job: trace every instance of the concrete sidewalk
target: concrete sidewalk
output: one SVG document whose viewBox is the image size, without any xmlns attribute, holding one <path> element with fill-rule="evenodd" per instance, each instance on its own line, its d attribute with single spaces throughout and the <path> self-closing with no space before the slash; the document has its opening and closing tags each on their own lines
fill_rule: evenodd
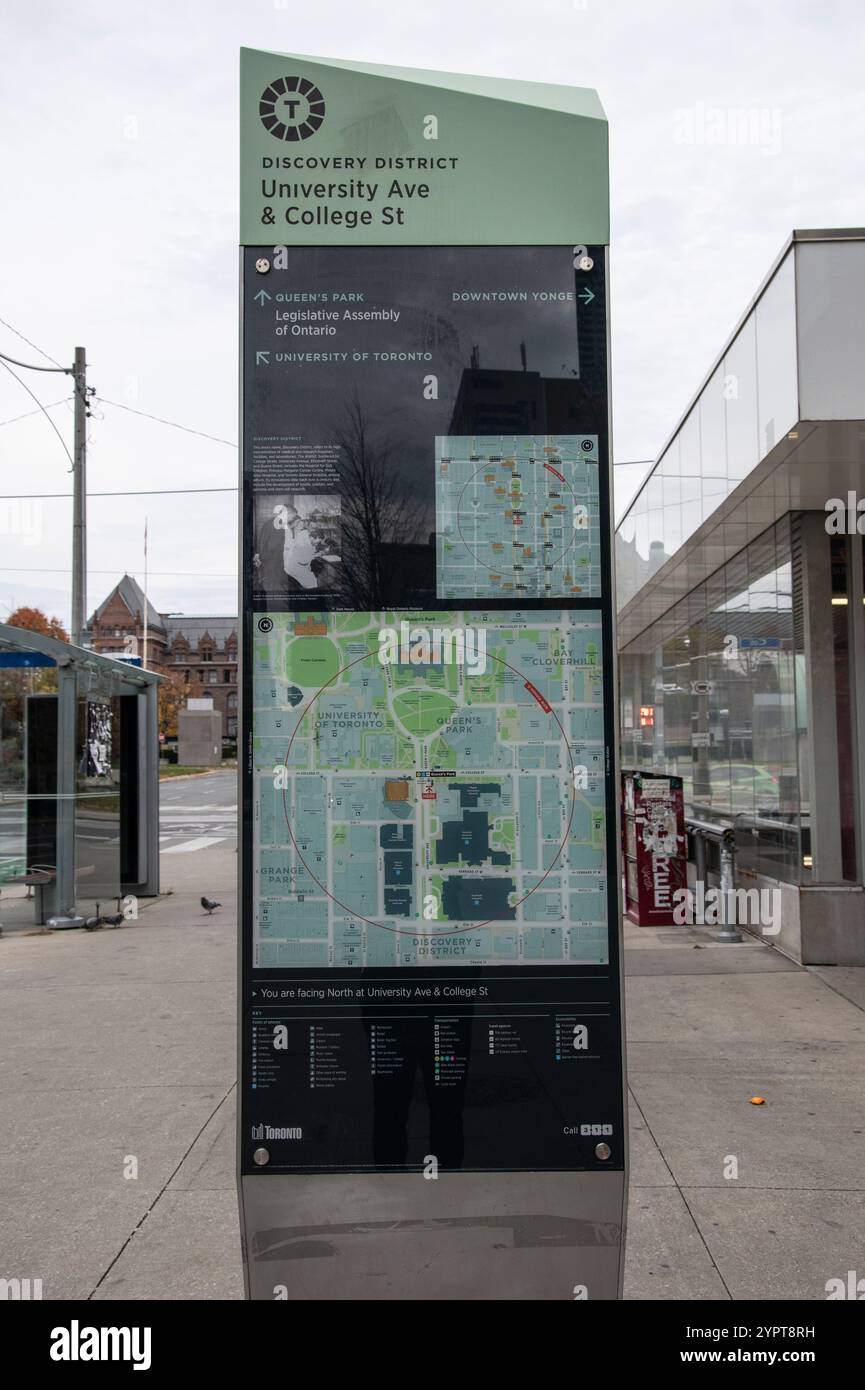
<svg viewBox="0 0 865 1390">
<path fill-rule="evenodd" d="M 163 859 L 162 889 L 174 891 L 142 909 L 138 923 L 120 929 L 0 938 L 0 1192 L 0 1275 L 42 1278 L 44 1298 L 226 1298 L 243 1296 L 234 1176 L 233 1092 L 235 1077 L 235 851 L 232 844 Z M 202 893 L 224 904 L 208 918 L 199 905 Z M 137 1177 L 126 1178 L 132 1159 L 137 1160 Z"/>
<path fill-rule="evenodd" d="M 233 848 L 220 847 L 165 859 L 164 887 L 175 891 L 142 910 L 139 924 L 114 931 L 0 938 L 0 1275 L 42 1278 L 44 1298 L 241 1298 L 242 1292 L 234 1170 L 235 932 Z M 629 929 L 627 986 L 632 1166 L 626 1297 L 661 1299 L 825 1299 L 825 1280 L 865 1269 L 865 970 L 803 970 L 760 943 L 717 946 L 708 931 Z M 198 905 L 202 892 L 224 904 L 211 918 Z M 762 1108 L 748 1103 L 755 1093 L 767 1098 Z"/>
</svg>

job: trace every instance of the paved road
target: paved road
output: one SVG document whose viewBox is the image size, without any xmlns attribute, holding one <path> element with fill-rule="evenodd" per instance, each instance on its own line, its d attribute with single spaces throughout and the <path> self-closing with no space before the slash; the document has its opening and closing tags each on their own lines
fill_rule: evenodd
<svg viewBox="0 0 865 1390">
<path fill-rule="evenodd" d="M 160 782 L 160 848 L 163 855 L 193 852 L 226 842 L 236 843 L 237 821 L 236 797 L 237 773 L 234 768 L 202 775 Z"/>
</svg>

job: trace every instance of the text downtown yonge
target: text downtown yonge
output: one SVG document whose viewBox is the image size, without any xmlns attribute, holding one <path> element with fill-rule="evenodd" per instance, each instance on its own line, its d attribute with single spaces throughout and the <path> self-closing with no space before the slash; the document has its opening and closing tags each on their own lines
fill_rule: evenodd
<svg viewBox="0 0 865 1390">
<path fill-rule="evenodd" d="M 293 324 L 337 322 L 341 321 L 358 322 L 398 322 L 402 313 L 401 309 L 347 308 L 321 308 L 289 309 L 277 307 L 275 314 L 276 322 Z M 528 290 L 451 290 L 451 302 L 527 302 L 530 296 Z M 324 303 L 339 303 L 342 297 L 338 292 L 321 292 L 317 294 L 276 294 L 277 306 L 298 299 L 308 300 L 320 299 Z M 557 301 L 561 302 L 574 301 L 573 292 L 531 291 L 531 297 L 536 303 Z M 362 295 L 353 296 L 362 301 Z"/>
</svg>

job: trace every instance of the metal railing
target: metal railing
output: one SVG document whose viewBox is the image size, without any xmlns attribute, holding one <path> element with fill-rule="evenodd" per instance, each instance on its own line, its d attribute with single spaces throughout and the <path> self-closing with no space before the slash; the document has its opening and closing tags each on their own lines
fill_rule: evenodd
<svg viewBox="0 0 865 1390">
<path fill-rule="evenodd" d="M 721 899 L 724 905 L 723 923 L 716 939 L 729 943 L 741 943 L 743 938 L 731 916 L 729 905 L 736 902 L 735 895 L 735 830 L 732 825 L 719 824 L 686 817 L 685 822 L 686 831 L 694 846 L 694 860 L 698 881 L 706 882 L 706 842 L 716 843 L 719 848 L 719 871 Z"/>
</svg>

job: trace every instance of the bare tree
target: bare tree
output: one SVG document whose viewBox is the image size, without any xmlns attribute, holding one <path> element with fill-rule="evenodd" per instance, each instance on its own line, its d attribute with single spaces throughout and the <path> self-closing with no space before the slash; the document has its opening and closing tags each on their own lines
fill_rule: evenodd
<svg viewBox="0 0 865 1390">
<path fill-rule="evenodd" d="M 393 602 L 394 578 L 409 561 L 409 547 L 419 544 L 425 509 L 415 494 L 409 492 L 400 459 L 403 450 L 397 440 L 372 426 L 356 389 L 345 405 L 343 421 L 334 432 L 333 439 L 341 448 L 342 462 L 342 591 L 353 606 L 368 610 L 379 610 Z"/>
</svg>

